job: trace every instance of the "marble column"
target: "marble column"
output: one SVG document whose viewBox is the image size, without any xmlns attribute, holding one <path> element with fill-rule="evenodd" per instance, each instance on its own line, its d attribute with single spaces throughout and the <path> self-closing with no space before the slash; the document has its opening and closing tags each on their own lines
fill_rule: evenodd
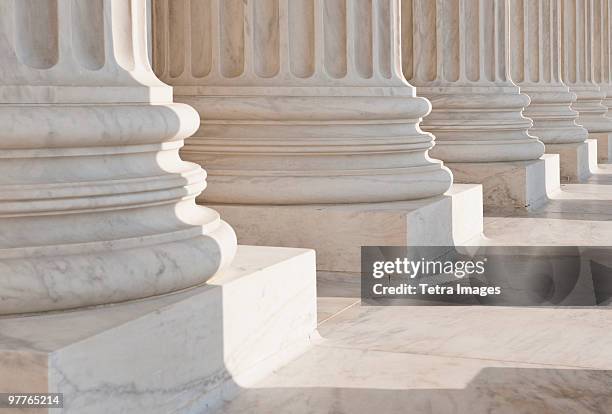
<svg viewBox="0 0 612 414">
<path fill-rule="evenodd" d="M 246 0 L 156 0 L 154 10 L 155 33 L 154 68 L 160 79 L 174 87 L 176 100 L 195 106 L 202 119 L 201 127 L 182 152 L 186 158 L 207 166 L 209 188 L 202 200 L 224 203 L 265 204 L 298 204 L 376 202 L 418 199 L 443 194 L 451 185 L 451 175 L 440 163 L 427 157 L 433 137 L 419 130 L 418 121 L 431 109 L 425 99 L 415 97 L 415 91 L 402 76 L 396 27 L 399 21 L 398 2 L 391 0 Z"/>
<path fill-rule="evenodd" d="M 612 17 L 612 6 L 610 0 L 594 0 L 594 8 L 593 6 L 594 20 L 593 24 L 594 32 L 593 51 L 594 79 L 595 83 L 600 87 L 601 92 L 605 94 L 602 102 L 607 108 L 606 118 L 612 118 L 612 34 L 610 24 Z M 608 145 L 610 140 L 601 139 L 599 149 L 601 154 L 600 161 L 609 163 L 612 158 L 612 145 Z"/>
<path fill-rule="evenodd" d="M 450 188 L 452 179 L 449 169 L 427 155 L 433 144 L 433 136 L 419 129 L 419 122 L 430 110 L 429 101 L 415 96 L 415 89 L 406 82 L 401 70 L 399 0 L 154 0 L 154 70 L 163 81 L 173 86 L 176 100 L 190 104 L 199 111 L 202 122 L 199 130 L 182 151 L 186 158 L 205 166 L 208 172 L 209 188 L 201 200 L 218 204 L 225 216 L 231 204 L 238 210 L 229 222 L 235 227 L 241 239 L 250 242 L 316 247 L 324 243 L 314 239 L 333 239 L 329 216 L 308 222 L 309 212 L 322 211 L 310 206 L 320 204 L 341 206 L 347 217 L 355 217 L 356 203 L 376 203 L 426 199 L 440 196 Z M 265 227 L 258 231 L 259 218 L 274 210 L 270 225 L 277 226 L 276 238 Z M 258 213 L 256 206 L 287 206 Z M 318 249 L 319 264 L 325 266 L 327 256 Z M 325 231 L 326 226 L 329 234 L 305 235 L 310 231 Z M 350 232 L 350 225 L 345 223 L 344 236 Z M 276 222 L 284 216 L 289 222 Z M 337 253 L 328 257 L 335 261 Z"/>
<path fill-rule="evenodd" d="M 600 71 L 599 67 L 602 63 L 600 49 L 601 43 L 595 48 L 596 24 L 601 24 L 600 16 L 601 8 L 597 6 L 594 0 L 562 0 L 562 27 L 563 39 L 562 46 L 563 80 L 577 96 L 577 100 L 571 107 L 579 113 L 578 123 L 584 126 L 588 130 L 590 138 L 596 138 L 598 142 L 598 159 L 603 162 L 604 158 L 603 149 L 607 159 L 607 150 L 608 142 L 612 128 L 612 119 L 606 116 L 608 109 L 602 102 L 606 97 L 606 93 L 595 82 L 595 73 Z"/>
<path fill-rule="evenodd" d="M 436 145 L 430 153 L 446 162 L 451 169 L 457 182 L 477 182 L 483 184 L 486 206 L 519 207 L 532 207 L 546 199 L 546 191 L 544 182 L 534 182 L 530 176 L 541 175 L 537 170 L 545 168 L 539 158 L 544 154 L 544 144 L 528 132 L 533 122 L 523 115 L 523 108 L 529 104 L 529 98 L 510 80 L 509 65 L 509 6 L 507 0 L 402 0 L 403 71 L 408 81 L 416 87 L 418 94 L 429 99 L 432 104 L 432 112 L 422 123 L 423 129 L 436 135 Z"/>
<path fill-rule="evenodd" d="M 587 139 L 589 134 L 586 129 L 576 123 L 578 113 L 569 107 L 576 101 L 576 95 L 561 81 L 561 3 L 554 0 L 510 0 L 510 60 L 512 80 L 520 87 L 521 92 L 529 96 L 531 101 L 523 114 L 533 120 L 533 127 L 528 131 L 546 144 L 546 153 L 559 153 L 561 162 L 561 175 L 573 181 L 585 178 L 590 174 Z"/>
<path fill-rule="evenodd" d="M 194 198 L 205 188 L 205 173 L 198 165 L 180 160 L 178 152 L 184 140 L 199 127 L 198 113 L 185 104 L 173 103 L 171 89 L 156 78 L 147 61 L 145 0 L 0 0 L 0 196 L 0 314 L 47 311 L 119 302 L 177 291 L 204 282 L 232 259 L 236 246 L 235 232 L 213 210 L 195 205 Z"/>
</svg>

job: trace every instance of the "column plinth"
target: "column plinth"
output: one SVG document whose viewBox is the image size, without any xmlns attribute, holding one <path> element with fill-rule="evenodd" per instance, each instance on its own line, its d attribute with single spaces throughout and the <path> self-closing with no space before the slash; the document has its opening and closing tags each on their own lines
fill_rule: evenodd
<svg viewBox="0 0 612 414">
<path fill-rule="evenodd" d="M 539 159 L 544 153 L 544 144 L 529 133 L 533 121 L 523 115 L 523 108 L 529 105 L 530 100 L 511 80 L 509 74 L 509 6 L 507 0 L 477 1 L 450 1 L 402 0 L 403 70 L 408 81 L 417 88 L 417 93 L 429 99 L 432 104 L 432 112 L 422 123 L 423 129 L 434 134 L 436 140 L 431 155 L 442 160 L 453 171 L 455 182 L 475 182 L 483 184 L 485 205 L 528 208 L 541 204 L 546 198 L 545 183 L 539 175 L 539 167 L 531 168 L 531 164 L 548 165 Z"/>
<path fill-rule="evenodd" d="M 590 175 L 587 139 L 588 131 L 576 122 L 579 113 L 570 108 L 576 100 L 576 95 L 561 81 L 561 6 L 559 2 L 543 0 L 530 1 L 518 0 L 510 0 L 510 59 L 512 79 L 531 100 L 529 106 L 525 108 L 524 115 L 533 120 L 533 127 L 528 131 L 545 143 L 547 153 L 556 153 L 560 155 L 561 176 L 572 181 L 577 181 Z"/>
<path fill-rule="evenodd" d="M 0 69 L 0 122 L 2 126 L 0 178 L 0 314 L 56 310 L 111 303 L 168 293 L 202 283 L 230 261 L 236 248 L 235 234 L 214 210 L 195 205 L 194 199 L 205 187 L 205 173 L 198 165 L 181 161 L 178 154 L 184 139 L 196 130 L 199 124 L 196 111 L 184 104 L 173 103 L 171 89 L 156 78 L 146 60 L 146 12 L 144 0 L 95 0 L 83 2 L 56 1 L 6 0 L 0 6 Z"/>
</svg>

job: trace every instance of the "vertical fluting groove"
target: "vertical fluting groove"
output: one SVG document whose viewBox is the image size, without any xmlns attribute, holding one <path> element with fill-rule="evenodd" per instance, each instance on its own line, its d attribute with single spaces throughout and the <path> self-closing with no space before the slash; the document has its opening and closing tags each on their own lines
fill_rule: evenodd
<svg viewBox="0 0 612 414">
<path fill-rule="evenodd" d="M 597 4 L 593 12 L 593 16 L 594 20 L 598 22 L 596 31 L 597 46 L 596 51 L 593 56 L 593 80 L 597 72 L 601 83 L 603 81 L 603 71 L 604 59 L 603 50 L 604 42 L 603 35 L 604 31 L 603 24 L 603 0 L 597 0 Z M 596 59 L 598 63 L 594 63 Z"/>
<path fill-rule="evenodd" d="M 589 82 L 593 80 L 593 69 L 592 65 L 593 57 L 593 22 L 593 0 L 588 0 L 590 1 L 586 1 L 585 20 L 584 24 L 585 26 L 585 39 L 586 49 L 584 66 L 585 72 L 585 81 Z"/>
<path fill-rule="evenodd" d="M 603 36 L 603 57 L 604 55 L 602 71 L 603 70 L 604 79 L 606 83 L 612 83 L 612 66 L 610 63 L 610 40 L 610 0 L 603 0 L 603 10 L 602 14 L 603 18 L 603 23 L 602 25 L 604 29 Z"/>
<path fill-rule="evenodd" d="M 343 78 L 347 73 L 347 23 L 346 19 L 347 15 L 347 8 L 346 0 L 324 0 L 324 54 L 325 68 L 328 74 L 334 78 Z"/>
<path fill-rule="evenodd" d="M 272 77 L 277 74 L 280 68 L 280 58 L 279 54 L 280 50 L 279 13 L 279 0 L 257 0 L 253 2 L 253 36 L 254 68 L 256 75 L 266 78 Z"/>
<path fill-rule="evenodd" d="M 212 27 L 211 1 L 191 0 L 189 15 L 189 35 L 191 43 L 190 51 L 191 53 L 191 73 L 193 77 L 200 78 L 206 76 L 210 73 L 212 66 L 212 35 L 211 31 Z"/>
<path fill-rule="evenodd" d="M 526 39 L 527 34 L 525 21 L 526 15 L 524 0 L 511 0 L 512 11 L 511 16 L 512 31 L 510 52 L 513 62 L 518 63 L 511 66 L 512 79 L 517 82 L 522 82 L 526 81 L 525 66 L 525 61 Z"/>
<path fill-rule="evenodd" d="M 356 25 L 355 26 L 357 10 L 356 11 L 356 6 L 360 0 L 349 0 L 346 4 L 346 36 L 347 42 L 346 46 L 347 60 L 347 76 L 351 78 L 359 75 L 356 66 L 356 55 L 359 45 L 355 40 L 358 35 Z"/>
<path fill-rule="evenodd" d="M 185 32 L 186 0 L 169 0 L 168 5 L 169 35 L 170 44 L 175 45 L 186 45 Z M 178 77 L 185 72 L 185 57 L 186 59 L 185 47 L 172 47 L 168 50 L 169 56 L 169 75 L 172 77 Z"/>
<path fill-rule="evenodd" d="M 537 17 L 538 25 L 537 23 L 538 33 L 537 31 L 538 37 L 537 42 L 534 43 L 537 48 L 535 52 L 538 59 L 537 69 L 538 77 L 538 82 L 548 81 L 546 73 L 546 62 L 548 55 L 544 46 L 544 26 L 546 23 L 544 20 L 543 0 L 537 1 Z M 547 39 L 549 43 L 551 39 Z M 550 27 L 548 32 L 550 34 Z"/>
<path fill-rule="evenodd" d="M 590 53 L 589 57 L 587 61 L 588 75 L 590 81 L 594 81 L 596 58 L 600 64 L 597 54 L 597 49 L 599 45 L 596 36 L 596 23 L 598 19 L 595 18 L 595 5 L 597 0 L 593 0 L 588 4 L 589 14 L 588 12 L 590 30 L 588 34 L 590 43 L 589 49 Z"/>
<path fill-rule="evenodd" d="M 464 17 L 467 9 L 466 0 L 459 0 L 459 12 L 457 17 L 459 24 L 459 47 L 460 53 L 459 68 L 460 78 L 463 82 L 467 80 L 467 70 L 466 66 L 467 52 L 467 39 L 466 26 Z"/>
<path fill-rule="evenodd" d="M 478 0 L 477 9 L 479 24 L 479 28 L 477 33 L 478 39 L 478 76 L 473 80 L 480 80 L 484 79 L 491 80 L 486 69 L 488 65 L 489 56 L 494 56 L 489 53 L 489 45 L 487 38 L 491 35 L 488 32 L 489 28 L 487 24 L 483 1 L 489 1 L 487 0 Z"/>
<path fill-rule="evenodd" d="M 315 4 L 314 11 L 314 27 L 315 45 L 314 49 L 315 73 L 318 75 L 323 75 L 325 71 L 325 19 L 324 0 L 314 0 Z"/>
<path fill-rule="evenodd" d="M 582 52 L 578 62 L 579 63 L 577 68 L 579 81 L 584 82 L 586 81 L 586 67 L 585 67 L 587 59 L 587 29 L 588 31 L 587 22 L 587 17 L 585 7 L 578 7 L 577 18 L 581 24 L 577 26 L 582 30 L 577 30 L 579 36 L 579 40 L 577 42 L 578 49 Z M 586 5 L 582 0 L 577 0 L 577 3 L 579 6 Z"/>
<path fill-rule="evenodd" d="M 353 10 L 352 15 L 354 20 L 349 22 L 353 36 L 349 36 L 349 39 L 352 39 L 351 49 L 353 50 L 354 66 L 357 73 L 363 78 L 370 78 L 373 74 L 373 57 L 372 53 L 373 31 L 373 7 L 372 0 L 352 0 L 351 4 Z"/>
<path fill-rule="evenodd" d="M 193 62 L 193 55 L 191 52 L 193 48 L 193 39 L 191 35 L 191 27 L 192 23 L 191 16 L 191 3 L 198 0 L 185 0 L 183 12 L 183 19 L 184 23 L 183 30 L 183 35 L 185 43 L 183 48 L 184 52 L 184 74 L 191 78 L 193 75 L 192 70 Z"/>
<path fill-rule="evenodd" d="M 392 76 L 392 55 L 393 51 L 392 38 L 392 33 L 391 33 L 393 25 L 391 19 L 391 0 L 376 0 L 377 7 L 376 16 L 376 21 L 374 22 L 375 30 L 379 31 L 378 41 L 380 44 L 376 58 L 378 61 L 378 71 L 383 78 L 390 79 Z"/>
<path fill-rule="evenodd" d="M 210 0 L 211 8 L 211 26 L 210 30 L 212 39 L 211 40 L 211 71 L 209 76 L 213 77 L 217 77 L 221 76 L 222 61 L 221 52 L 222 54 L 221 37 L 221 27 L 222 21 L 220 0 Z"/>
<path fill-rule="evenodd" d="M 408 79 L 412 79 L 414 76 L 413 68 L 414 64 L 413 46 L 413 33 L 414 29 L 413 20 L 413 0 L 401 0 L 401 30 L 402 40 L 401 44 L 402 52 L 402 63 L 404 76 Z"/>
<path fill-rule="evenodd" d="M 526 57 L 529 70 L 529 82 L 541 82 L 541 62 L 539 56 L 539 47 L 541 36 L 541 23 L 540 18 L 541 12 L 539 8 L 540 4 L 540 0 L 534 0 L 532 1 L 528 1 L 526 10 L 527 14 L 527 27 L 528 33 L 527 42 L 527 53 Z M 532 20 L 535 20 L 537 25 L 537 30 L 533 30 L 534 25 Z"/>
<path fill-rule="evenodd" d="M 414 0 L 415 44 L 414 54 L 418 62 L 415 69 L 415 78 L 421 81 L 431 81 L 435 79 L 437 74 L 437 54 L 432 52 L 436 50 L 437 32 L 442 27 L 436 27 L 436 2 L 428 0 Z"/>
<path fill-rule="evenodd" d="M 578 33 L 576 25 L 576 17 L 577 5 L 575 1 L 569 0 L 564 0 L 562 4 L 562 32 L 566 34 L 563 40 L 563 48 L 562 50 L 564 62 L 564 81 L 571 83 L 578 83 L 578 74 L 577 70 L 578 64 L 578 60 L 577 47 L 570 41 L 577 42 L 578 38 Z"/>
<path fill-rule="evenodd" d="M 278 53 L 279 63 L 279 68 L 278 72 L 284 74 L 288 74 L 292 71 L 290 69 L 289 38 L 290 34 L 289 11 L 289 6 L 290 0 L 279 0 L 278 9 L 279 18 L 278 30 L 279 32 L 278 37 L 279 49 Z"/>
<path fill-rule="evenodd" d="M 506 30 L 504 18 L 505 16 L 503 8 L 508 0 L 496 0 L 490 1 L 486 1 L 491 5 L 490 18 L 487 20 L 492 22 L 492 29 L 495 36 L 487 36 L 495 39 L 492 46 L 491 54 L 494 58 L 491 65 L 488 79 L 494 81 L 505 80 L 504 72 L 505 68 L 505 52 Z"/>
<path fill-rule="evenodd" d="M 550 41 L 548 45 L 548 52 L 550 56 L 550 78 L 556 82 L 560 82 L 561 76 L 561 59 L 560 52 L 562 47 L 561 40 L 559 12 L 560 12 L 559 5 L 556 0 L 547 0 L 549 11 L 550 37 Z"/>
<path fill-rule="evenodd" d="M 541 57 L 539 67 L 541 81 L 549 83 L 554 79 L 552 74 L 553 64 L 550 45 L 554 44 L 554 37 L 555 30 L 551 22 L 551 15 L 550 2 L 547 0 L 541 0 L 539 6 L 539 44 L 538 42 Z"/>
<path fill-rule="evenodd" d="M 441 25 L 436 24 L 438 17 L 443 17 L 439 14 L 444 5 L 441 0 L 436 0 L 430 3 L 434 9 L 432 14 L 431 9 L 430 12 L 433 16 L 435 23 L 435 44 L 430 55 L 433 60 L 434 58 L 435 72 L 435 80 L 445 79 L 445 55 L 450 53 L 450 49 L 452 49 L 452 45 L 444 43 L 448 33 L 452 30 L 450 27 L 445 26 L 451 22 L 443 20 Z M 449 50 L 445 50 L 438 45 L 446 44 Z"/>
<path fill-rule="evenodd" d="M 289 0 L 289 48 L 291 72 L 297 77 L 302 78 L 307 78 L 313 75 L 315 70 L 315 0 Z"/>
<path fill-rule="evenodd" d="M 152 6 L 153 8 L 152 12 L 153 28 L 152 32 L 153 60 L 153 67 L 155 72 L 158 77 L 165 77 L 168 69 L 169 54 L 168 23 L 169 25 L 168 12 L 168 0 L 154 0 Z"/>
<path fill-rule="evenodd" d="M 244 22 L 242 26 L 243 32 L 243 48 L 242 55 L 243 63 L 242 74 L 247 77 L 251 77 L 255 75 L 256 56 L 255 49 L 256 23 L 255 20 L 255 10 L 259 1 L 257 0 L 242 0 L 243 4 Z"/>
<path fill-rule="evenodd" d="M 88 69 L 93 70 L 101 68 L 104 64 L 105 57 L 104 46 L 104 34 L 103 5 L 102 0 L 92 0 L 85 2 L 77 0 L 72 0 L 71 5 L 72 30 L 71 39 L 73 47 L 73 53 L 76 60 L 80 65 Z"/>
<path fill-rule="evenodd" d="M 381 71 L 380 67 L 380 63 L 378 57 L 380 53 L 381 42 L 380 39 L 381 33 L 378 27 L 377 28 L 379 10 L 378 6 L 375 2 L 378 0 L 373 0 L 372 9 L 372 46 L 373 72 L 377 75 L 375 76 L 380 76 Z"/>
<path fill-rule="evenodd" d="M 459 80 L 462 55 L 460 49 L 461 42 L 460 33 L 460 16 L 459 3 L 455 0 L 439 0 L 436 9 L 437 20 L 441 22 L 439 29 L 441 37 L 438 38 L 438 45 L 444 45 L 443 47 L 437 46 L 436 55 L 439 62 L 438 77 L 450 82 L 454 82 Z"/>
<path fill-rule="evenodd" d="M 471 81 L 479 81 L 481 70 L 480 68 L 482 59 L 482 47 L 479 32 L 483 29 L 482 24 L 482 16 L 479 12 L 480 4 L 480 0 L 464 0 L 466 10 L 462 15 L 464 20 L 462 30 L 466 32 L 463 50 L 465 52 L 464 56 L 465 70 L 467 79 Z M 468 45 L 476 45 L 472 48 Z"/>
<path fill-rule="evenodd" d="M 592 21 L 592 29 L 591 33 L 592 45 L 591 59 L 590 66 L 592 66 L 592 79 L 596 82 L 600 83 L 602 81 L 601 76 L 601 67 L 602 63 L 601 56 L 602 41 L 601 36 L 602 32 L 601 19 L 601 2 L 598 0 L 592 0 L 590 16 Z"/>
<path fill-rule="evenodd" d="M 220 22 L 219 26 L 220 30 L 220 71 L 223 76 L 229 78 L 238 77 L 244 72 L 245 66 L 245 5 L 243 0 L 219 0 L 220 12 Z"/>
<path fill-rule="evenodd" d="M 57 0 L 46 0 L 42 2 L 37 0 L 13 0 L 15 13 L 14 18 L 16 34 L 15 35 L 16 53 L 22 63 L 35 69 L 48 69 L 57 63 L 59 55 L 58 8 Z"/>
</svg>

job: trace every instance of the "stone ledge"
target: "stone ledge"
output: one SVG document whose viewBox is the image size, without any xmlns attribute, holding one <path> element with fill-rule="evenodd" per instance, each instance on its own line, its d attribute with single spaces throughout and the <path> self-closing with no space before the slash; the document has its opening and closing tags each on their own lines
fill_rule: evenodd
<svg viewBox="0 0 612 414">
<path fill-rule="evenodd" d="M 5 392 L 64 392 L 64 413 L 75 414 L 122 412 L 155 414 L 204 412 L 232 394 L 240 387 L 247 385 L 279 367 L 306 349 L 316 328 L 315 253 L 304 249 L 295 249 L 240 246 L 233 264 L 204 285 L 177 293 L 144 300 L 75 311 L 0 318 L 0 388 Z"/>
<path fill-rule="evenodd" d="M 279 206 L 232 205 L 210 204 L 233 227 L 241 241 L 256 245 L 274 245 L 311 248 L 317 251 L 317 270 L 351 272 L 360 272 L 360 247 L 370 245 L 451 245 L 478 236 L 482 231 L 482 191 L 480 185 L 454 185 L 444 196 L 426 199 L 401 202 L 319 205 Z"/>
</svg>

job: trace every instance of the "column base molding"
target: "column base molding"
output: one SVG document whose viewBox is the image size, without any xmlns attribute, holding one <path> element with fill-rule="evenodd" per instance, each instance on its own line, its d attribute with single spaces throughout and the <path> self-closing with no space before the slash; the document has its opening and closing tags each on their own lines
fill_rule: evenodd
<svg viewBox="0 0 612 414">
<path fill-rule="evenodd" d="M 457 244 L 480 235 L 482 231 L 482 191 L 479 185 L 455 185 L 442 196 L 420 200 L 380 203 L 370 203 L 286 206 L 227 205 L 213 204 L 215 209 L 232 225 L 241 241 L 250 244 L 262 245 L 299 246 L 316 249 L 318 270 L 352 272 L 360 272 L 360 246 L 447 245 Z"/>
<path fill-rule="evenodd" d="M 444 164 L 453 171 L 454 181 L 460 183 L 478 183 L 483 185 L 483 199 L 485 211 L 490 210 L 499 211 L 500 208 L 508 208 L 530 210 L 536 209 L 548 201 L 548 195 L 560 188 L 559 156 L 555 154 L 546 154 L 537 160 L 505 162 L 477 163 L 448 163 Z"/>
<path fill-rule="evenodd" d="M 576 183 L 586 179 L 596 171 L 597 167 L 597 141 L 594 139 L 589 139 L 581 143 L 553 144 L 546 144 L 546 152 L 549 154 L 558 154 L 560 158 L 560 175 L 562 182 Z"/>
<path fill-rule="evenodd" d="M 74 311 L 0 318 L 0 331 L 6 333 L 0 339 L 0 388 L 5 392 L 51 392 L 64 394 L 64 414 L 116 413 L 121 412 L 158 414 L 207 412 L 238 391 L 283 365 L 307 348 L 316 327 L 316 280 L 314 252 L 303 249 L 295 249 L 241 246 L 232 264 L 204 285 L 180 292 L 150 299 Z"/>
<path fill-rule="evenodd" d="M 601 132 L 599 133 L 589 133 L 589 138 L 596 139 L 597 141 L 597 159 L 598 163 L 605 163 L 603 164 L 611 163 L 612 159 L 612 147 L 611 143 L 612 139 L 612 132 Z"/>
</svg>

